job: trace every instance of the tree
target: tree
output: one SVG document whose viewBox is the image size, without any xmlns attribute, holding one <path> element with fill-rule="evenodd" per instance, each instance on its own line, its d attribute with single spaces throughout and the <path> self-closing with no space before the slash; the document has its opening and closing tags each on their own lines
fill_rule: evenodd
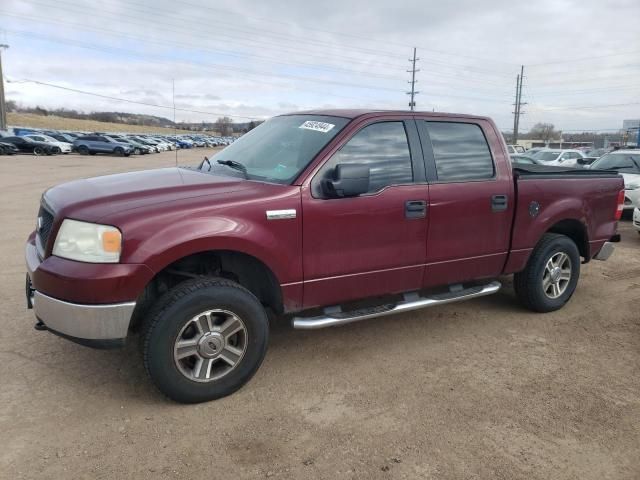
<svg viewBox="0 0 640 480">
<path fill-rule="evenodd" d="M 550 123 L 537 123 L 529 130 L 529 135 L 535 139 L 540 139 L 547 143 L 554 139 L 559 139 L 561 135 L 560 131 L 556 130 L 554 125 Z"/>
<path fill-rule="evenodd" d="M 225 117 L 218 118 L 215 124 L 216 130 L 219 134 L 223 136 L 227 136 L 231 135 L 232 131 L 232 122 L 231 118 L 225 116 Z"/>
</svg>

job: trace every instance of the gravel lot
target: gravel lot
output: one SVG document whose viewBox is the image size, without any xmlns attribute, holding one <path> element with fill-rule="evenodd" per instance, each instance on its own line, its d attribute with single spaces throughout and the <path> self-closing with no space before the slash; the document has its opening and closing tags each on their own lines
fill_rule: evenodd
<svg viewBox="0 0 640 480">
<path fill-rule="evenodd" d="M 66 180 L 114 172 L 174 165 L 174 152 L 133 158 L 62 156 L 38 158 L 29 156 L 0 157 L 0 257 L 2 261 L 0 316 L 0 478 L 154 478 L 269 478 L 597 479 L 640 479 L 640 238 L 626 221 L 621 226 L 623 241 L 610 261 L 585 265 L 577 291 L 569 305 L 559 312 L 543 315 L 526 312 L 516 303 L 509 278 L 499 295 L 317 332 L 294 331 L 283 321 L 274 325 L 269 352 L 261 369 L 251 382 L 232 397 L 191 407 L 167 402 L 148 381 L 134 344 L 120 351 L 94 351 L 33 329 L 34 316 L 25 309 L 23 243 L 34 226 L 40 195 L 46 187 Z M 179 152 L 179 163 L 194 164 L 205 154 L 205 149 Z"/>
</svg>

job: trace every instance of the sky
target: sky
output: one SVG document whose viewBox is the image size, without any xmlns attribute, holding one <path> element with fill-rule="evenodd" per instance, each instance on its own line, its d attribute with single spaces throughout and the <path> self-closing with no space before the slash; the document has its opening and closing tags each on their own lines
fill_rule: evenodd
<svg viewBox="0 0 640 480">
<path fill-rule="evenodd" d="M 2 54 L 7 99 L 25 106 L 60 107 L 85 111 L 118 111 L 174 117 L 179 121 L 213 121 L 224 114 L 242 122 L 293 111 L 315 108 L 408 109 L 411 56 L 417 48 L 416 109 L 492 116 L 503 131 L 512 131 L 516 76 L 524 65 L 522 132 L 539 122 L 548 122 L 565 131 L 621 129 L 623 119 L 640 118 L 640 0 L 532 0 L 368 1 L 218 0 L 105 0 L 101 2 L 76 0 L 2 0 L 0 7 L 0 42 L 10 45 Z"/>
</svg>

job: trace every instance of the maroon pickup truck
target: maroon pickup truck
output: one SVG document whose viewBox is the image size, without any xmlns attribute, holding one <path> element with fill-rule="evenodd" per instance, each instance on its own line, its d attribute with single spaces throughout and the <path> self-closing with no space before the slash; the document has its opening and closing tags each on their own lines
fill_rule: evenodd
<svg viewBox="0 0 640 480">
<path fill-rule="evenodd" d="M 492 121 L 483 117 L 432 113 L 331 110 L 282 115 L 269 120 L 195 168 L 167 168 L 78 180 L 51 188 L 42 197 L 37 224 L 26 245 L 28 307 L 34 308 L 37 330 L 47 330 L 85 345 L 104 348 L 123 345 L 133 332 L 139 332 L 146 369 L 155 385 L 166 395 L 180 402 L 200 402 L 228 395 L 246 383 L 258 369 L 267 349 L 270 315 L 290 316 L 294 328 L 313 329 L 492 294 L 500 288 L 497 277 L 514 273 L 515 294 L 526 308 L 542 313 L 559 309 L 570 299 L 576 287 L 582 262 L 609 257 L 613 249 L 624 195 L 622 178 L 614 172 L 511 165 L 503 137 Z"/>
</svg>

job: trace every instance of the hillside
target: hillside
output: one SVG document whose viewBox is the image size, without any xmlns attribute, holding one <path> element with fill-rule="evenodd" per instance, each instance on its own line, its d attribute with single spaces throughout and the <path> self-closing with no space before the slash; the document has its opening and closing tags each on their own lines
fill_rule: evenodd
<svg viewBox="0 0 640 480">
<path fill-rule="evenodd" d="M 66 118 L 50 115 L 39 115 L 31 113 L 24 113 L 8 112 L 7 117 L 7 122 L 10 127 L 26 127 L 77 131 L 100 132 L 120 132 L 155 133 L 170 134 L 176 131 L 180 134 L 189 132 L 185 130 L 175 130 L 171 128 L 132 125 L 119 123 L 112 123 L 90 120 Z"/>
</svg>

